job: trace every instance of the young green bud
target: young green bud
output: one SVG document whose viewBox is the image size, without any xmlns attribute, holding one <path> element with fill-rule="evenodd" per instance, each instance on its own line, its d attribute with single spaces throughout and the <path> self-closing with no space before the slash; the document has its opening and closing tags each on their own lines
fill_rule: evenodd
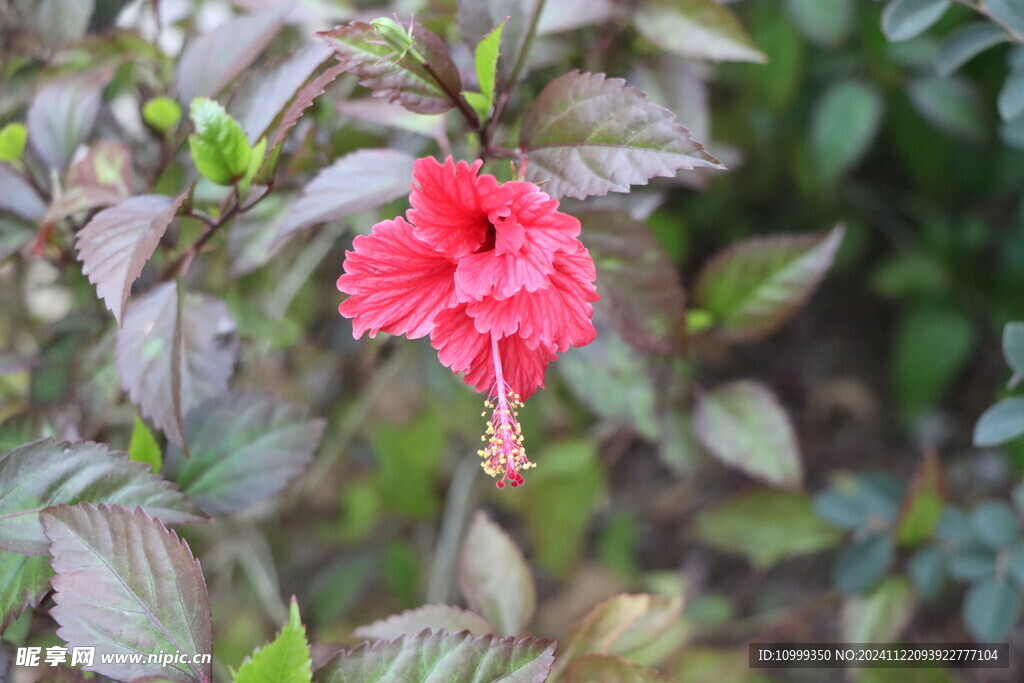
<svg viewBox="0 0 1024 683">
<path fill-rule="evenodd" d="M 396 61 L 402 59 L 409 53 L 422 64 L 426 60 L 415 50 L 411 29 L 407 30 L 394 20 L 386 17 L 374 19 L 371 23 L 379 37 L 389 46 L 398 52 Z"/>
</svg>

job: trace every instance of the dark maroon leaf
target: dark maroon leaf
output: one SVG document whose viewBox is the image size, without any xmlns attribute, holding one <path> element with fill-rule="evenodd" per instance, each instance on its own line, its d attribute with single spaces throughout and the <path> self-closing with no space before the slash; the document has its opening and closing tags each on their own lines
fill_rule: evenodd
<svg viewBox="0 0 1024 683">
<path fill-rule="evenodd" d="M 129 461 L 126 454 L 113 451 L 100 444 L 90 442 L 60 443 L 47 439 L 22 446 L 0 456 L 0 549 L 30 555 L 46 554 L 47 544 L 39 518 L 41 509 L 58 504 L 72 504 L 84 501 L 115 503 L 143 507 L 151 514 L 170 524 L 198 521 L 201 517 L 199 510 L 170 483 L 153 474 L 145 464 Z"/>
<path fill-rule="evenodd" d="M 623 212 L 592 212 L 576 214 L 583 226 L 581 238 L 590 251 L 597 268 L 599 293 L 612 321 L 624 339 L 641 351 L 656 353 L 674 353 L 680 351 L 685 323 L 685 294 L 679 279 L 679 273 L 647 226 Z"/>
<path fill-rule="evenodd" d="M 176 83 L 181 101 L 187 104 L 195 97 L 216 95 L 255 60 L 282 28 L 286 6 L 280 5 L 264 11 L 235 18 L 196 38 L 187 45 L 178 64 Z"/>
<path fill-rule="evenodd" d="M 321 64 L 331 56 L 332 52 L 326 45 L 318 42 L 305 45 L 286 60 L 267 68 L 250 73 L 245 79 L 232 99 L 229 110 L 242 126 L 250 142 L 254 145 Z"/>
<path fill-rule="evenodd" d="M 187 459 L 179 448 L 169 447 L 166 460 L 166 472 L 207 513 L 213 515 L 229 514 L 250 506 L 282 490 L 290 480 L 302 472 L 311 460 L 325 427 L 324 420 L 310 418 L 307 407 L 266 394 L 236 394 L 213 398 L 190 411 L 185 422 L 185 436 L 190 455 Z"/>
<path fill-rule="evenodd" d="M 703 146 L 692 139 L 687 129 L 676 122 L 673 112 L 650 102 L 646 94 L 626 85 L 621 79 L 606 79 L 603 74 L 582 74 L 574 70 L 554 80 L 543 90 L 524 114 L 521 132 L 521 146 L 526 154 L 526 177 L 536 182 L 550 181 L 544 188 L 552 197 L 603 195 L 610 191 L 627 192 L 631 185 L 645 185 L 653 176 L 672 177 L 677 170 L 701 167 L 721 168 L 719 162 L 705 152 Z"/>
<path fill-rule="evenodd" d="M 91 131 L 99 111 L 103 89 L 112 77 L 112 70 L 106 69 L 94 73 L 63 78 L 46 84 L 35 94 L 27 114 L 27 125 L 29 142 L 43 161 L 50 167 L 63 168 L 71 158 L 78 145 L 84 141 Z"/>
<path fill-rule="evenodd" d="M 0 162 L 0 211 L 6 211 L 29 221 L 36 221 L 43 217 L 46 210 L 46 205 L 26 179 L 9 164 Z"/>
<path fill-rule="evenodd" d="M 144 511 L 117 505 L 95 505 L 83 503 L 74 506 L 60 505 L 43 512 L 43 522 L 50 545 L 55 605 L 49 612 L 59 626 L 57 634 L 71 646 L 94 646 L 98 652 L 93 665 L 84 668 L 123 681 L 152 675 L 172 681 L 212 681 L 212 664 L 146 663 L 104 663 L 98 654 L 165 653 L 180 652 L 189 656 L 212 653 L 212 624 L 208 596 L 200 565 L 185 542 Z"/>
<path fill-rule="evenodd" d="M 610 19 L 615 14 L 615 5 L 614 0 L 559 0 L 559 2 L 549 2 L 545 4 L 539 22 L 537 31 L 539 35 L 544 35 L 573 30 L 584 27 L 602 23 Z"/>
<path fill-rule="evenodd" d="M 322 73 L 310 83 L 304 87 L 296 94 L 295 98 L 283 115 L 269 146 L 271 150 L 278 146 L 296 124 L 306 109 L 311 106 L 314 100 L 325 92 L 326 88 L 342 73 L 346 70 L 343 64 L 337 64 Z"/>
<path fill-rule="evenodd" d="M 353 636 L 373 640 L 385 640 L 398 638 L 404 635 L 416 635 L 425 629 L 442 630 L 454 634 L 465 630 L 475 636 L 483 635 L 494 632 L 494 627 L 483 617 L 475 612 L 444 604 L 433 604 L 400 613 L 358 628 L 353 632 Z"/>
<path fill-rule="evenodd" d="M 237 354 L 235 324 L 223 302 L 211 296 L 185 292 L 179 299 L 177 283 L 168 281 L 134 300 L 126 311 L 123 327 L 117 333 L 116 362 L 122 385 L 144 414 L 176 444 L 184 443 L 183 415 L 207 399 L 225 393 Z"/>
<path fill-rule="evenodd" d="M 65 183 L 65 189 L 47 210 L 44 221 L 57 221 L 80 212 L 117 204 L 131 196 L 132 192 L 133 170 L 130 150 L 120 143 L 104 140 L 100 140 L 93 145 L 85 157 L 70 167 Z"/>
<path fill-rule="evenodd" d="M 304 188 L 300 197 L 292 207 L 278 234 L 278 241 L 295 232 L 307 227 L 380 206 L 409 193 L 411 189 L 413 157 L 403 152 L 388 149 L 358 151 L 343 157 L 324 169 Z"/>
<path fill-rule="evenodd" d="M 132 284 L 139 276 L 154 252 L 167 228 L 173 220 L 179 207 L 189 194 L 189 189 L 174 199 L 161 195 L 144 195 L 130 198 L 114 207 L 101 211 L 79 232 L 76 241 L 77 257 L 83 264 L 83 271 L 97 288 L 97 292 L 120 325 Z"/>
<path fill-rule="evenodd" d="M 337 103 L 337 109 L 342 114 L 364 122 L 380 126 L 387 126 L 402 129 L 440 141 L 445 139 L 444 115 L 426 115 L 414 113 L 397 104 L 393 104 L 377 98 L 366 97 L 361 99 L 342 100 Z"/>
<path fill-rule="evenodd" d="M 380 38 L 373 26 L 361 21 L 317 34 L 323 37 L 334 50 L 345 70 L 356 74 L 362 85 L 372 90 L 374 95 L 398 103 L 417 113 L 434 114 L 445 112 L 454 106 L 453 99 L 460 96 L 462 85 L 458 70 L 449 55 L 447 47 L 440 38 L 417 23 L 412 30 L 415 47 L 431 66 L 439 81 L 418 61 L 409 53 L 403 56 Z"/>
</svg>

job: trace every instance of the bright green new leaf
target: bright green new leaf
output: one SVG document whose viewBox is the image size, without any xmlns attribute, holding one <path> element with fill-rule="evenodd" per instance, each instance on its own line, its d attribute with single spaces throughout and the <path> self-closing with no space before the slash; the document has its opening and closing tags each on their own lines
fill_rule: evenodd
<svg viewBox="0 0 1024 683">
<path fill-rule="evenodd" d="M 207 98 L 196 98 L 192 103 L 190 113 L 196 132 L 189 136 L 189 144 L 194 163 L 201 174 L 217 184 L 230 185 L 241 179 L 248 172 L 252 151 L 241 125 L 230 116 L 220 104 Z"/>
<path fill-rule="evenodd" d="M 931 536 L 941 517 L 944 499 L 943 494 L 944 482 L 940 462 L 933 451 L 929 451 L 912 479 L 902 506 L 896 530 L 897 540 L 903 545 L 915 545 L 924 541 Z"/>
<path fill-rule="evenodd" d="M 475 52 L 475 65 L 480 91 L 480 95 L 473 93 L 464 93 L 468 102 L 475 108 L 482 120 L 486 119 L 493 104 L 501 35 L 506 22 L 502 22 L 484 37 L 479 43 Z"/>
<path fill-rule="evenodd" d="M 162 96 L 149 99 L 143 106 L 142 111 L 143 120 L 154 129 L 162 133 L 167 133 L 176 127 L 181 117 L 181 107 L 175 100 Z"/>
<path fill-rule="evenodd" d="M 20 160 L 27 140 L 27 130 L 25 125 L 21 123 L 9 123 L 0 130 L 0 162 L 14 162 Z"/>
<path fill-rule="evenodd" d="M 246 196 L 255 177 L 262 167 L 266 152 L 267 144 L 267 140 L 264 136 L 252 149 L 252 153 L 250 157 L 248 168 L 244 177 L 239 183 L 239 192 L 242 199 Z"/>
<path fill-rule="evenodd" d="M 292 598 L 289 621 L 282 629 L 274 641 L 256 650 L 243 663 L 235 675 L 235 683 L 309 683 L 312 679 L 312 665 L 310 651 L 305 629 L 301 621 L 297 602 Z"/>
<path fill-rule="evenodd" d="M 146 463 L 151 466 L 151 471 L 155 474 L 160 471 L 162 464 L 162 453 L 159 445 L 149 429 L 140 417 L 136 417 L 128 450 L 130 461 Z"/>
</svg>

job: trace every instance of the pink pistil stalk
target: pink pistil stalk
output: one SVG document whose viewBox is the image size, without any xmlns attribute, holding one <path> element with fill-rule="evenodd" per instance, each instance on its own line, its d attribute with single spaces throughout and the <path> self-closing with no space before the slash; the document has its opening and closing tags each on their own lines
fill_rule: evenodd
<svg viewBox="0 0 1024 683">
<path fill-rule="evenodd" d="M 523 405 L 519 395 L 513 391 L 504 379 L 498 345 L 498 337 L 492 334 L 491 339 L 492 355 L 496 381 L 485 402 L 485 407 L 494 411 L 487 423 L 486 433 L 480 438 L 488 445 L 478 451 L 478 455 L 483 458 L 482 466 L 485 472 L 493 477 L 502 474 L 501 479 L 495 484 L 498 489 L 504 488 L 506 479 L 514 489 L 525 482 L 520 471 L 537 466 L 527 458 L 523 443 L 523 436 L 517 419 L 518 414 L 517 410 Z M 485 410 L 481 416 L 488 415 Z"/>
</svg>

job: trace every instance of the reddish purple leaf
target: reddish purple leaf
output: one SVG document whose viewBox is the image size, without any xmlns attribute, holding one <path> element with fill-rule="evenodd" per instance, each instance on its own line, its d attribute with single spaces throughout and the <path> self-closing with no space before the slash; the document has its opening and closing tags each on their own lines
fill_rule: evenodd
<svg viewBox="0 0 1024 683">
<path fill-rule="evenodd" d="M 272 123 L 321 64 L 331 56 L 332 52 L 326 45 L 318 42 L 305 45 L 288 58 L 269 67 L 252 72 L 245 79 L 231 100 L 229 110 L 242 126 L 250 142 L 254 145 L 268 129 Z"/>
<path fill-rule="evenodd" d="M 384 149 L 376 150 L 364 149 L 342 157 L 332 165 L 324 169 L 304 188 L 300 197 L 294 204 L 279 231 L 277 241 L 307 227 L 380 206 L 390 201 L 409 194 L 411 188 L 414 157 L 396 150 Z"/>
<path fill-rule="evenodd" d="M 485 618 L 474 612 L 448 605 L 437 604 L 406 611 L 358 628 L 352 633 L 355 637 L 376 640 L 394 639 L 406 635 L 414 635 L 426 629 L 444 630 L 452 634 L 467 631 L 476 637 L 494 632 L 494 628 Z"/>
<path fill-rule="evenodd" d="M 0 162 L 0 211 L 9 212 L 25 220 L 34 222 L 42 218 L 46 210 L 46 206 L 29 182 L 9 164 Z"/>
<path fill-rule="evenodd" d="M 412 111 L 425 114 L 435 114 L 447 111 L 454 106 L 453 99 L 460 96 L 462 85 L 458 70 L 450 57 L 447 47 L 440 38 L 417 23 L 413 29 L 413 37 L 416 48 L 432 67 L 440 82 L 418 61 L 410 55 L 403 56 L 383 41 L 371 24 L 354 22 L 317 34 L 323 37 L 334 50 L 344 69 L 357 75 L 362 85 L 372 90 L 374 95 L 401 104 Z"/>
<path fill-rule="evenodd" d="M 47 83 L 35 95 L 27 113 L 27 124 L 29 141 L 42 160 L 50 167 L 63 168 L 71 158 L 75 150 L 89 135 L 99 112 L 103 90 L 113 75 L 112 69 L 104 69 L 93 73 L 64 78 Z"/>
<path fill-rule="evenodd" d="M 100 655 L 173 653 L 178 652 L 191 656 L 212 652 L 212 622 L 206 585 L 199 564 L 186 543 L 142 510 L 116 505 L 95 505 L 83 503 L 74 506 L 62 505 L 48 509 L 42 516 L 50 547 L 55 605 L 49 613 L 60 626 L 56 633 L 71 646 L 96 646 L 95 664 L 83 668 L 123 681 L 153 675 L 170 681 L 211 682 L 213 664 L 143 663 L 104 663 Z"/>
<path fill-rule="evenodd" d="M 671 679 L 653 670 L 615 655 L 590 654 L 574 659 L 569 666 L 564 675 L 563 683 L 671 683 Z"/>
<path fill-rule="evenodd" d="M 144 195 L 130 198 L 118 205 L 100 212 L 77 234 L 76 245 L 78 259 L 83 262 L 83 271 L 97 288 L 97 292 L 120 326 L 132 284 L 139 276 L 154 252 L 167 228 L 173 220 L 179 207 L 189 194 L 189 189 L 174 199 L 161 195 Z"/>
<path fill-rule="evenodd" d="M 274 134 L 273 139 L 268 148 L 272 150 L 278 146 L 296 124 L 307 108 L 311 106 L 314 100 L 325 92 L 326 88 L 345 70 L 344 65 L 337 64 L 322 73 L 310 83 L 304 87 L 296 94 L 295 98 L 282 117 Z"/>
<path fill-rule="evenodd" d="M 612 321 L 624 339 L 641 351 L 667 354 L 680 352 L 685 324 L 685 293 L 680 283 L 678 271 L 648 227 L 623 212 L 591 212 L 576 214 L 583 226 L 581 238 L 590 251 L 597 267 L 599 293 Z"/>
<path fill-rule="evenodd" d="M 222 300 L 210 296 L 186 292 L 179 298 L 177 283 L 169 281 L 136 298 L 127 309 L 123 326 L 117 333 L 116 362 L 122 385 L 142 412 L 176 444 L 184 443 L 183 415 L 205 400 L 225 393 L 237 354 L 235 324 Z"/>
<path fill-rule="evenodd" d="M 282 28 L 286 6 L 280 5 L 267 10 L 233 19 L 190 42 L 186 47 L 179 62 L 176 77 L 176 84 L 182 103 L 190 103 L 194 97 L 216 95 L 239 74 L 253 63 Z"/>
<path fill-rule="evenodd" d="M 120 203 L 132 195 L 133 169 L 130 150 L 120 143 L 104 140 L 100 140 L 93 145 L 85 157 L 71 166 L 67 175 L 64 191 L 47 210 L 44 220 L 50 222 L 58 221 L 74 214 Z"/>
<path fill-rule="evenodd" d="M 567 196 L 581 198 L 592 195 L 604 195 L 610 191 L 627 192 L 631 185 L 645 185 L 651 177 L 673 177 L 677 170 L 701 167 L 721 168 L 719 162 L 705 152 L 703 146 L 692 139 L 688 130 L 676 122 L 675 114 L 649 101 L 646 94 L 626 85 L 622 79 L 608 79 L 602 74 L 582 74 L 575 70 L 554 80 L 541 92 L 524 114 L 521 132 L 521 146 L 526 155 L 526 177 L 536 182 L 549 181 L 544 188 L 553 197 Z"/>
</svg>

